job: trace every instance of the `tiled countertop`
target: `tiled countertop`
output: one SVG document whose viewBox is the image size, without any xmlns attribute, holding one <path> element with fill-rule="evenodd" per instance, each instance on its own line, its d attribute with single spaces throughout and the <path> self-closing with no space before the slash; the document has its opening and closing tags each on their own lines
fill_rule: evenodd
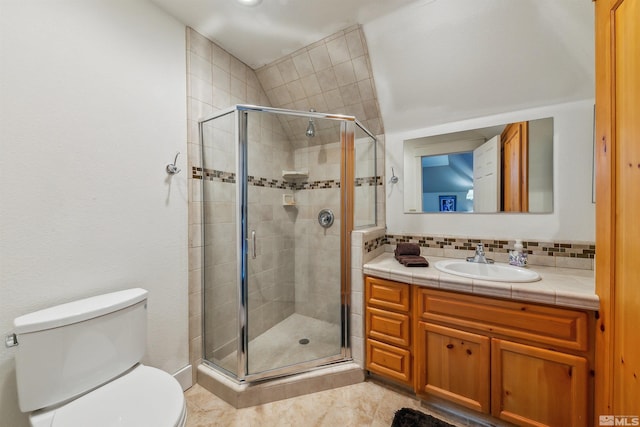
<svg viewBox="0 0 640 427">
<path fill-rule="evenodd" d="M 548 304 L 566 307 L 593 310 L 599 310 L 599 299 L 595 292 L 594 274 L 592 270 L 585 270 L 536 266 L 527 267 L 542 276 L 540 281 L 525 283 L 495 282 L 465 278 L 439 271 L 434 266 L 437 261 L 444 260 L 450 258 L 428 257 L 430 267 L 405 267 L 397 261 L 391 253 L 385 253 L 364 264 L 363 269 L 364 274 L 405 283 L 473 294 L 497 297 L 528 302 Z"/>
</svg>

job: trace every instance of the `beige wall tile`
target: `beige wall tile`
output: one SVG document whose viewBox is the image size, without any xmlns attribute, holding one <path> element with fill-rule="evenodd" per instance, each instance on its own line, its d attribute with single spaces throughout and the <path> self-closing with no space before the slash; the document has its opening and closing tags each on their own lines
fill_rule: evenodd
<svg viewBox="0 0 640 427">
<path fill-rule="evenodd" d="M 322 89 L 321 88 L 318 80 L 316 74 L 311 74 L 301 78 L 300 82 L 305 93 L 307 97 L 311 97 L 315 95 L 322 93 Z"/>
<path fill-rule="evenodd" d="M 338 89 L 338 84 L 334 69 L 332 68 L 327 68 L 317 73 L 318 82 L 323 92 L 327 92 L 334 89 Z"/>
<path fill-rule="evenodd" d="M 292 60 L 295 66 L 295 68 L 299 76 L 302 77 L 314 74 L 315 71 L 308 52 L 305 50 L 292 56 Z"/>
<path fill-rule="evenodd" d="M 317 73 L 328 68 L 332 65 L 327 48 L 324 44 L 322 44 L 309 50 L 309 56 L 314 68 L 315 72 Z"/>
<path fill-rule="evenodd" d="M 368 100 L 373 100 L 375 99 L 375 95 L 374 93 L 371 79 L 367 79 L 358 82 L 358 87 L 360 94 L 360 96 L 363 101 Z"/>
<path fill-rule="evenodd" d="M 303 88 L 302 84 L 300 80 L 295 80 L 290 82 L 286 85 L 289 92 L 290 96 L 293 101 L 298 101 L 302 99 L 306 98 L 306 94 Z"/>
<path fill-rule="evenodd" d="M 336 38 L 327 42 L 326 45 L 327 49 L 331 62 L 334 66 L 342 63 L 349 60 L 351 58 L 347 44 L 346 38 L 344 36 L 340 36 Z"/>
<path fill-rule="evenodd" d="M 299 75 L 292 59 L 289 58 L 277 64 L 278 71 L 279 70 L 285 84 L 299 79 L 301 75 Z"/>
<path fill-rule="evenodd" d="M 230 55 L 230 65 L 229 72 L 232 76 L 246 84 L 247 81 L 248 67 L 242 62 L 236 58 Z"/>
<path fill-rule="evenodd" d="M 335 72 L 337 82 L 340 87 L 356 82 L 356 78 L 353 65 L 351 61 L 348 60 L 333 67 Z"/>
<path fill-rule="evenodd" d="M 212 59 L 213 65 L 217 66 L 227 72 L 230 72 L 231 55 L 225 50 L 216 44 L 212 42 Z"/>
<path fill-rule="evenodd" d="M 359 81 L 372 78 L 368 62 L 368 58 L 365 56 L 360 56 L 362 57 L 354 58 L 352 61 L 355 76 L 357 81 Z"/>
<path fill-rule="evenodd" d="M 262 68 L 257 71 L 257 76 L 262 85 L 263 89 L 267 91 L 276 87 L 281 86 L 285 83 L 283 78 L 277 66 L 273 65 L 269 65 Z"/>
<path fill-rule="evenodd" d="M 361 56 L 365 54 L 365 48 L 362 41 L 360 28 L 357 28 L 352 31 L 346 32 L 345 37 L 349 52 L 351 58 L 356 58 Z"/>
<path fill-rule="evenodd" d="M 211 81 L 211 74 L 212 64 L 204 58 L 192 52 L 188 52 L 189 64 L 189 74 L 195 76 L 204 81 L 210 83 Z"/>
<path fill-rule="evenodd" d="M 212 43 L 208 39 L 201 35 L 197 32 L 190 28 L 187 28 L 188 44 L 189 51 L 190 51 L 198 55 L 210 63 L 212 62 Z"/>
<path fill-rule="evenodd" d="M 247 87 L 246 82 L 231 76 L 230 83 L 230 92 L 231 96 L 241 99 L 247 99 Z"/>
</svg>

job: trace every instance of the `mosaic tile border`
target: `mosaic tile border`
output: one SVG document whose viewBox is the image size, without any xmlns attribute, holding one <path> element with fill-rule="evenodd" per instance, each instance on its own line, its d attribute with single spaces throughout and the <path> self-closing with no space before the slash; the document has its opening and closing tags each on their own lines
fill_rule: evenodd
<svg viewBox="0 0 640 427">
<path fill-rule="evenodd" d="M 399 242 L 409 242 L 418 243 L 421 247 L 442 249 L 465 250 L 474 250 L 477 243 L 483 243 L 487 252 L 506 253 L 513 248 L 515 241 L 492 239 L 479 239 L 441 236 L 419 236 L 386 234 L 383 238 L 385 244 L 395 245 Z M 556 257 L 578 258 L 587 259 L 594 259 L 595 255 L 595 244 L 586 243 L 564 242 L 551 242 L 524 240 L 523 246 L 526 252 L 530 255 Z M 375 249 L 381 245 L 375 241 L 382 238 L 379 237 L 373 241 L 365 242 L 365 248 L 368 252 Z"/>
<path fill-rule="evenodd" d="M 368 241 L 364 242 L 364 248 L 366 253 L 372 252 L 373 251 L 385 245 L 386 241 L 387 241 L 386 236 L 380 236 L 378 237 Z"/>
<path fill-rule="evenodd" d="M 293 182 L 276 179 L 269 179 L 261 177 L 248 176 L 248 183 L 253 186 L 294 190 L 308 190 L 323 189 L 340 188 L 341 184 L 339 180 L 326 180 L 299 182 Z M 192 166 L 192 178 L 194 179 L 234 183 L 236 182 L 236 174 L 233 172 L 228 172 Z M 355 183 L 355 187 L 367 186 L 382 185 L 382 177 L 378 176 L 376 177 L 370 177 L 356 178 Z"/>
<path fill-rule="evenodd" d="M 372 177 L 367 177 L 355 178 L 355 185 L 356 187 L 365 186 L 382 186 L 383 184 L 382 177 L 380 176 L 370 176 Z"/>
</svg>

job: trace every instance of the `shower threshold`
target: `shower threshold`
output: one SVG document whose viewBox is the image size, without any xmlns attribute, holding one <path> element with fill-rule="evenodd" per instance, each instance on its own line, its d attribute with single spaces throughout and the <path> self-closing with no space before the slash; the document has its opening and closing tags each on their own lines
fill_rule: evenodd
<svg viewBox="0 0 640 427">
<path fill-rule="evenodd" d="M 352 359 L 323 366 L 301 373 L 253 383 L 238 383 L 210 366 L 203 363 L 198 366 L 197 373 L 197 383 L 226 402 L 238 409 L 295 397 L 363 382 L 365 378 L 364 370 L 356 363 Z"/>
</svg>

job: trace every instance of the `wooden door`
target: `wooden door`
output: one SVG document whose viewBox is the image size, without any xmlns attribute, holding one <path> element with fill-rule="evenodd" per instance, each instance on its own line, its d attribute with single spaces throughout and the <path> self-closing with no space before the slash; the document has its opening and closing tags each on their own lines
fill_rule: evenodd
<svg viewBox="0 0 640 427">
<path fill-rule="evenodd" d="M 502 147 L 502 156 L 503 210 L 509 212 L 528 212 L 528 122 L 519 122 L 507 125 L 501 135 Z"/>
<path fill-rule="evenodd" d="M 418 337 L 416 343 L 416 381 L 418 394 L 428 394 L 455 402 L 469 408 L 489 414 L 490 408 L 489 387 L 490 351 L 490 339 L 485 336 L 470 333 L 425 322 L 418 322 Z"/>
<path fill-rule="evenodd" d="M 491 377 L 492 415 L 521 426 L 530 426 L 583 427 L 589 425 L 587 414 L 588 397 L 587 392 L 587 360 L 582 357 L 492 338 L 491 348 Z"/>
<path fill-rule="evenodd" d="M 601 309 L 597 327 L 596 346 L 595 425 L 601 415 L 640 415 L 640 342 L 638 331 L 640 323 L 640 269 L 637 264 L 640 257 L 640 26 L 640 0 L 597 0 L 596 5 L 596 244 L 598 253 L 596 260 L 596 291 L 600 299 Z"/>
</svg>

